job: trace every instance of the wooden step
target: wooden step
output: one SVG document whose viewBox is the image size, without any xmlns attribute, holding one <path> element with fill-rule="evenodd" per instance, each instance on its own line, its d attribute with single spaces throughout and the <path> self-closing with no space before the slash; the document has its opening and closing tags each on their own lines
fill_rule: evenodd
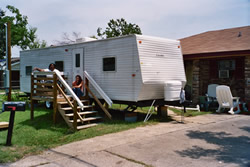
<svg viewBox="0 0 250 167">
<path fill-rule="evenodd" d="M 0 129 L 4 129 L 9 127 L 9 122 L 0 122 Z"/>
<path fill-rule="evenodd" d="M 70 107 L 62 107 L 64 108 L 60 108 L 65 111 L 72 110 L 72 108 Z M 92 107 L 92 105 L 86 105 L 82 108 L 88 108 Z M 81 109 L 78 105 L 77 109 Z"/>
<path fill-rule="evenodd" d="M 90 124 L 89 124 L 77 126 L 77 130 L 85 129 L 88 128 L 96 126 L 101 123 L 92 123 Z"/>
<path fill-rule="evenodd" d="M 89 114 L 98 113 L 98 111 L 86 111 L 82 112 L 78 112 L 80 116 L 81 115 L 85 115 Z M 74 115 L 73 113 L 68 113 L 70 114 L 65 114 L 65 116 L 70 117 Z"/>
<path fill-rule="evenodd" d="M 47 101 L 52 101 L 53 103 L 54 98 L 53 97 L 45 96 L 32 96 L 32 100 L 36 100 Z"/>
<path fill-rule="evenodd" d="M 100 119 L 103 117 L 95 116 L 97 117 L 91 117 L 82 119 L 85 121 L 83 122 L 87 121 L 90 121 Z M 79 119 L 77 119 L 77 122 L 81 122 L 81 120 Z M 73 120 L 69 120 L 70 123 L 73 123 Z"/>
<path fill-rule="evenodd" d="M 66 101 L 60 101 L 62 102 L 59 102 L 57 103 L 61 105 L 68 104 Z M 88 100 L 81 100 L 82 103 L 89 102 Z"/>
</svg>

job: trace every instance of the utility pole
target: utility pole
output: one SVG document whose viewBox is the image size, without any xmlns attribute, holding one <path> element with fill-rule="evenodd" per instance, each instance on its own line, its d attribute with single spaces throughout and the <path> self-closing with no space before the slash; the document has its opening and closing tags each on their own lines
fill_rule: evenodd
<svg viewBox="0 0 250 167">
<path fill-rule="evenodd" d="M 9 82 L 8 95 L 8 101 L 11 101 L 11 92 L 12 88 L 11 81 L 12 76 L 11 73 L 12 75 L 11 68 L 11 33 L 10 29 L 11 31 L 11 25 L 9 21 L 7 24 L 7 34 L 6 32 L 7 36 L 6 38 L 7 42 L 7 59 L 6 57 L 7 62 L 6 64 L 8 68 L 7 68 L 8 70 L 8 74 L 6 74 L 10 76 L 6 78 L 10 79 L 8 80 L 10 81 L 6 81 Z"/>
</svg>

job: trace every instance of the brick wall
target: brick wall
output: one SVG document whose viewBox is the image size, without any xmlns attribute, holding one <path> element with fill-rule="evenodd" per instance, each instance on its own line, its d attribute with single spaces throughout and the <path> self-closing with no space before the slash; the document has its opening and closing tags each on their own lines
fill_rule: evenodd
<svg viewBox="0 0 250 167">
<path fill-rule="evenodd" d="M 244 72 L 243 73 L 244 77 L 239 78 L 234 76 L 229 78 L 224 79 L 218 78 L 218 68 L 216 72 L 215 70 L 214 72 L 213 67 L 218 65 L 213 63 L 215 62 L 210 60 L 212 59 L 206 60 L 193 60 L 192 71 L 193 71 L 192 82 L 192 100 L 194 104 L 198 104 L 199 102 L 199 96 L 204 96 L 207 92 L 208 85 L 211 84 L 228 85 L 232 91 L 232 95 L 236 97 L 240 97 L 242 101 L 250 102 L 250 56 L 243 58 L 243 59 Z M 211 75 L 211 73 L 216 73 L 216 75 Z M 247 83 L 248 80 L 248 85 Z"/>
<path fill-rule="evenodd" d="M 200 73 L 200 61 L 198 60 L 194 60 L 193 63 L 193 75 L 192 90 L 192 99 L 194 104 L 198 104 L 199 102 L 200 89 L 199 89 Z"/>
<path fill-rule="evenodd" d="M 200 95 L 203 96 L 207 93 L 207 89 L 209 83 L 210 85 L 211 80 L 210 82 L 210 61 L 208 60 L 200 60 L 200 76 L 199 91 Z"/>
<path fill-rule="evenodd" d="M 218 71 L 210 70 L 210 68 L 214 68 L 213 66 L 216 64 L 211 64 L 210 60 L 200 60 L 199 64 L 200 68 L 199 75 L 200 73 L 199 90 L 199 94 L 200 96 L 204 96 L 207 92 L 208 85 L 211 84 L 228 85 L 230 88 L 233 96 L 240 97 L 243 101 L 245 98 L 245 93 L 247 96 L 247 93 L 245 91 L 245 78 L 238 78 L 234 76 L 235 77 L 220 79 L 222 78 L 218 78 L 218 75 L 212 75 L 209 73 L 214 72 L 218 73 Z M 247 61 L 245 61 L 245 75 L 249 75 L 248 76 L 250 80 L 250 56 Z M 249 94 L 250 92 L 250 84 L 249 86 Z M 250 101 L 250 94 L 248 98 Z M 246 69 L 246 68 L 248 68 L 248 72 Z M 212 76 L 216 76 L 217 77 L 212 77 Z"/>
<path fill-rule="evenodd" d="M 250 102 L 250 56 L 246 56 L 245 61 L 245 85 L 244 83 L 245 87 L 245 93 L 244 91 L 245 95 L 245 98 L 246 102 Z"/>
</svg>

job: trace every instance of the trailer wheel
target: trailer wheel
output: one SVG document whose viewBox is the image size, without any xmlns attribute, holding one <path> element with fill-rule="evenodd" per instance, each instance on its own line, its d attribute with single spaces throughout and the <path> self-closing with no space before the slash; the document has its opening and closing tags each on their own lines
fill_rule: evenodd
<svg viewBox="0 0 250 167">
<path fill-rule="evenodd" d="M 45 106 L 47 109 L 51 109 L 53 106 L 53 102 L 47 101 L 45 102 Z"/>
</svg>

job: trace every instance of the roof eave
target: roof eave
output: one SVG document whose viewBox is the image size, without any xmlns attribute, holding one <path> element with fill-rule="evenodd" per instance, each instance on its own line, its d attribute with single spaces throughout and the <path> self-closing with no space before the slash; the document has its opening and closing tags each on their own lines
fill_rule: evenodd
<svg viewBox="0 0 250 167">
<path fill-rule="evenodd" d="M 250 50 L 240 50 L 238 51 L 232 51 L 216 52 L 199 53 L 189 54 L 183 54 L 184 60 L 188 60 L 203 59 L 207 59 L 218 58 L 227 57 L 244 56 L 250 56 Z"/>
</svg>

